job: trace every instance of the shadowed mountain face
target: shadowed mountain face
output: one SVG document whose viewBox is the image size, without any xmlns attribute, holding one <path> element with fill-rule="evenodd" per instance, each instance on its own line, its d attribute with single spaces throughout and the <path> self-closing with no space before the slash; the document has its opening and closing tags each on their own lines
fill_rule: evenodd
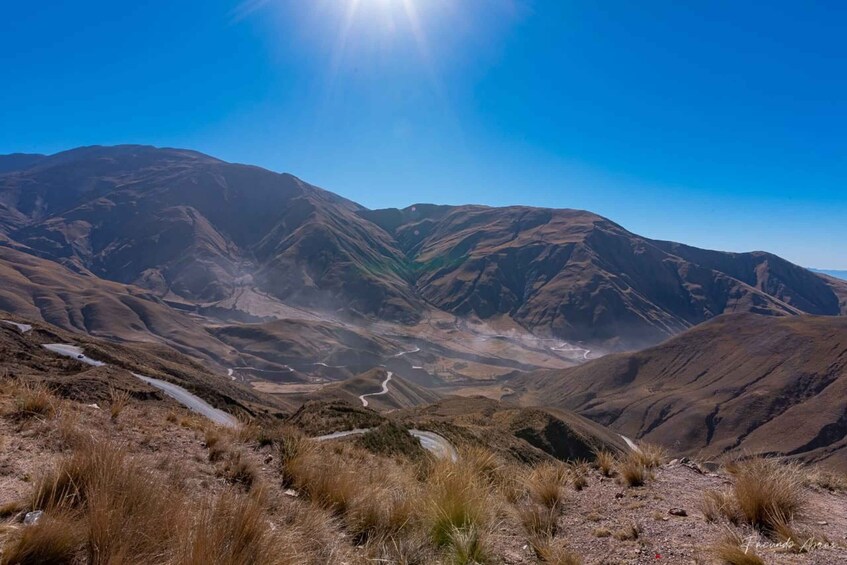
<svg viewBox="0 0 847 565">
<path fill-rule="evenodd" d="M 0 243 L 59 262 L 80 273 L 141 287 L 167 301 L 245 313 L 254 319 L 281 317 L 266 305 L 282 304 L 347 318 L 417 323 L 433 308 L 484 320 L 509 318 L 529 331 L 565 339 L 599 342 L 614 348 L 652 344 L 722 313 L 739 311 L 778 315 L 805 313 L 835 315 L 847 312 L 847 283 L 813 274 L 768 253 L 728 254 L 642 238 L 603 218 L 584 211 L 509 207 L 417 205 L 406 209 L 372 211 L 289 175 L 224 162 L 192 151 L 135 146 L 81 148 L 51 156 L 10 155 L 0 160 Z"/>
<path fill-rule="evenodd" d="M 354 214 L 359 206 L 287 175 L 280 175 L 254 167 L 228 164 L 190 151 L 124 146 L 111 148 L 82 148 L 42 159 L 29 167 L 0 176 L 0 201 L 4 207 L 2 231 L 13 240 L 41 256 L 66 263 L 106 279 L 141 285 L 163 296 L 173 295 L 197 302 L 214 302 L 230 297 L 242 287 L 254 284 L 277 298 L 302 305 L 399 318 L 413 316 L 415 298 L 406 284 L 403 257 L 386 233 Z"/>
<path fill-rule="evenodd" d="M 546 404 L 572 409 L 633 438 L 662 443 L 677 452 L 713 456 L 729 451 L 776 452 L 812 460 L 825 460 L 844 468 L 847 460 L 847 318 L 801 316 L 776 318 L 746 314 L 727 315 L 695 328 L 660 345 L 640 352 L 610 355 L 575 368 L 522 376 L 514 384 L 529 404 L 543 399 Z"/>
<path fill-rule="evenodd" d="M 847 311 L 847 285 L 812 273 L 769 253 L 725 253 L 702 250 L 674 243 L 654 241 L 630 233 L 617 224 L 589 212 L 518 207 L 492 208 L 477 206 L 454 207 L 419 205 L 402 210 L 360 211 L 392 234 L 405 254 L 412 259 L 418 293 L 429 302 L 445 310 L 463 315 L 474 314 L 482 318 L 507 314 L 525 327 L 566 339 L 621 342 L 630 345 L 651 344 L 718 315 L 736 311 L 776 315 L 807 313 L 836 316 Z"/>
</svg>

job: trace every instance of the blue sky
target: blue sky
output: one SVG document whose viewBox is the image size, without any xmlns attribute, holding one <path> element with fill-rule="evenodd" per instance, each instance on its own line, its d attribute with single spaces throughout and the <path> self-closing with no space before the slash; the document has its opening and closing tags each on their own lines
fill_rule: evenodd
<svg viewBox="0 0 847 565">
<path fill-rule="evenodd" d="M 416 202 L 510 204 L 581 208 L 600 213 L 643 235 L 725 250 L 767 249 L 805 266 L 847 269 L 847 42 L 843 41 L 847 10 L 844 2 L 603 2 L 507 0 L 221 0 L 129 3 L 97 0 L 63 4 L 4 2 L 0 28 L 0 152 L 52 152 L 87 144 L 141 143 L 194 148 L 222 158 L 288 172 L 371 207 L 405 206 Z"/>
</svg>

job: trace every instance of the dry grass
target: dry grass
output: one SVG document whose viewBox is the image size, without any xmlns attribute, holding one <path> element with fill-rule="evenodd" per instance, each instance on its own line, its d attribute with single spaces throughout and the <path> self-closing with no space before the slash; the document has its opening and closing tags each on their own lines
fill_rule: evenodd
<svg viewBox="0 0 847 565">
<path fill-rule="evenodd" d="M 602 450 L 596 452 L 594 464 L 601 474 L 606 477 L 612 477 L 615 472 L 616 460 L 614 455 L 608 451 Z"/>
<path fill-rule="evenodd" d="M 109 408 L 112 421 L 116 421 L 125 408 L 129 403 L 131 396 L 125 390 L 117 389 L 113 387 L 110 387 L 109 392 Z"/>
<path fill-rule="evenodd" d="M 480 536 L 481 532 L 485 532 L 491 518 L 490 493 L 482 485 L 473 468 L 462 464 L 445 461 L 437 461 L 427 479 L 428 493 L 427 511 L 424 519 L 433 541 L 437 546 L 447 546 L 452 544 L 457 532 L 473 530 Z"/>
<path fill-rule="evenodd" d="M 229 455 L 219 469 L 219 472 L 229 483 L 241 485 L 248 491 L 261 480 L 259 470 L 255 462 L 251 459 L 241 450 L 229 451 Z"/>
<path fill-rule="evenodd" d="M 753 526 L 765 531 L 773 531 L 779 521 L 791 521 L 804 509 L 803 485 L 804 475 L 802 469 L 795 464 L 781 464 L 773 460 L 757 458 L 742 462 L 737 465 L 734 492 L 737 505 L 742 517 Z"/>
<path fill-rule="evenodd" d="M 641 532 L 641 528 L 637 524 L 631 523 L 627 525 L 616 531 L 612 534 L 614 538 L 620 541 L 632 541 L 637 540 Z"/>
<path fill-rule="evenodd" d="M 281 537 L 269 528 L 264 510 L 256 497 L 224 493 L 223 495 L 204 504 L 197 522 L 186 542 L 181 543 L 176 562 L 186 565 L 203 565 L 211 563 L 238 564 L 250 563 L 285 564 L 298 563 L 297 554 Z"/>
<path fill-rule="evenodd" d="M 741 538 L 734 534 L 730 534 L 725 537 L 713 547 L 713 551 L 716 557 L 723 563 L 730 565 L 765 565 L 765 562 L 757 555 L 752 547 L 747 547 Z"/>
<path fill-rule="evenodd" d="M 9 414 L 12 417 L 24 419 L 29 418 L 51 418 L 56 411 L 58 400 L 48 388 L 41 383 L 37 383 L 6 380 L 11 395 L 13 399 L 13 406 Z"/>
<path fill-rule="evenodd" d="M 722 516 L 727 518 L 732 524 L 738 524 L 740 520 L 738 509 L 734 497 L 733 493 L 725 491 L 706 491 L 704 495 L 699 508 L 708 522 L 717 522 Z"/>
<path fill-rule="evenodd" d="M 642 456 L 638 452 L 632 451 L 623 458 L 617 461 L 616 469 L 621 481 L 626 485 L 630 487 L 636 487 L 644 485 L 650 475 L 648 468 L 644 463 Z"/>
<path fill-rule="evenodd" d="M 633 457 L 641 463 L 645 467 L 649 469 L 658 468 L 667 461 L 667 451 L 662 447 L 655 444 L 647 443 L 638 443 L 638 451 L 633 451 Z"/>
<path fill-rule="evenodd" d="M 286 541 L 272 531 L 261 503 L 261 495 L 250 496 L 227 490 L 217 497 L 204 501 L 195 500 L 186 492 L 172 485 L 167 479 L 128 456 L 120 446 L 106 442 L 89 441 L 35 482 L 29 508 L 43 509 L 46 515 L 36 526 L 42 530 L 25 529 L 36 533 L 14 538 L 10 555 L 39 555 L 33 551 L 84 555 L 88 563 L 206 563 L 237 564 L 258 562 L 265 563 L 300 563 L 295 554 L 288 554 L 293 529 L 286 531 Z M 14 562 L 4 554 L 5 562 L 37 563 L 66 562 L 70 560 L 50 561 L 49 556 Z M 54 523 L 62 523 L 62 536 L 49 528 Z"/>
<path fill-rule="evenodd" d="M 23 565 L 30 564 L 59 565 L 73 562 L 76 555 L 84 539 L 84 533 L 78 522 L 67 515 L 59 514 L 51 516 L 44 516 L 34 525 L 18 528 L 4 546 L 0 564 L 5 565 Z"/>
<path fill-rule="evenodd" d="M 569 479 L 569 469 L 564 465 L 557 462 L 552 462 L 541 464 L 532 469 L 527 482 L 528 489 L 531 499 L 535 502 L 549 508 L 555 508 L 561 506 L 564 502 L 566 497 L 564 489 Z"/>
<path fill-rule="evenodd" d="M 558 540 L 550 539 L 546 544 L 535 548 L 534 549 L 540 562 L 555 565 L 581 565 L 583 562 L 579 556 L 569 550 L 563 540 Z"/>
<path fill-rule="evenodd" d="M 836 492 L 847 492 L 847 474 L 840 472 L 814 467 L 805 469 L 804 483 L 808 486 L 817 487 Z"/>
<path fill-rule="evenodd" d="M 518 518 L 529 540 L 551 538 L 555 536 L 557 532 L 557 520 L 560 513 L 557 508 L 549 508 L 545 506 L 533 503 L 526 503 L 517 508 Z"/>
<path fill-rule="evenodd" d="M 449 562 L 455 565 L 471 565 L 488 563 L 491 559 L 492 552 L 489 546 L 487 530 L 472 525 L 462 528 L 456 528 L 451 532 L 450 537 L 451 543 L 449 553 Z"/>
</svg>

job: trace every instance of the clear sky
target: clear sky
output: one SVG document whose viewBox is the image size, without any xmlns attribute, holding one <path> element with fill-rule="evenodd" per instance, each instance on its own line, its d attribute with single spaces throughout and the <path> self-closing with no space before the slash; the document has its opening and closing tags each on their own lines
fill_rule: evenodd
<svg viewBox="0 0 847 565">
<path fill-rule="evenodd" d="M 288 172 L 371 207 L 405 206 L 416 202 L 514 204 L 590 209 L 644 235 L 724 250 L 768 249 L 806 267 L 847 268 L 847 2 L 826 2 L 660 2 L 547 0 L 233 0 L 22 2 L 4 1 L 0 21 L 0 152 L 53 152 L 81 145 L 135 143 L 193 148 L 226 159 Z"/>
</svg>

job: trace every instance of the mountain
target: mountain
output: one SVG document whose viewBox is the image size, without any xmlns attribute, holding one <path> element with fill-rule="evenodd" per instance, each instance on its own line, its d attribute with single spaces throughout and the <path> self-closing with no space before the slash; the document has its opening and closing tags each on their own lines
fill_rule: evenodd
<svg viewBox="0 0 847 565">
<path fill-rule="evenodd" d="M 773 315 L 811 314 L 838 315 L 847 312 L 847 285 L 826 280 L 768 253 L 723 253 L 643 238 L 602 217 L 583 211 L 513 207 L 503 208 L 416 205 L 402 210 L 384 210 L 359 212 L 391 233 L 407 256 L 412 258 L 418 292 L 429 302 L 452 313 L 488 318 L 500 315 L 509 316 L 525 327 L 565 339 L 621 343 L 629 346 L 651 344 L 726 312 L 747 311 Z"/>
<path fill-rule="evenodd" d="M 12 312 L 29 320 L 43 321 L 63 329 L 122 342 L 158 343 L 212 365 L 224 364 L 235 359 L 234 350 L 225 343 L 211 336 L 199 322 L 187 314 L 171 308 L 148 290 L 101 279 L 90 274 L 78 273 L 55 263 L 14 249 L 0 246 L 0 310 Z"/>
<path fill-rule="evenodd" d="M 15 171 L 27 168 L 46 158 L 46 155 L 34 154 L 14 153 L 16 154 L 0 155 L 0 174 L 8 172 Z"/>
<path fill-rule="evenodd" d="M 401 319 L 415 319 L 417 301 L 406 283 L 403 257 L 386 234 L 355 213 L 360 206 L 287 175 L 281 175 L 255 167 L 229 164 L 192 151 L 135 146 L 81 148 L 50 156 L 25 169 L 0 175 L 0 203 L 5 210 L 0 231 L 36 254 L 114 281 L 141 285 L 163 297 L 175 296 L 202 303 L 224 300 L 242 291 L 244 286 L 261 288 L 279 299 L 300 305 Z"/>
<path fill-rule="evenodd" d="M 49 156 L 7 156 L 5 173 L 0 174 L 0 244 L 59 263 L 80 274 L 137 287 L 174 308 L 205 319 L 207 323 L 266 323 L 278 318 L 357 324 L 376 334 L 435 331 L 453 343 L 478 339 L 470 325 L 484 323 L 496 334 L 529 333 L 553 339 L 588 342 L 612 350 L 651 345 L 725 312 L 754 312 L 777 316 L 801 314 L 838 315 L 847 312 L 847 282 L 821 277 L 768 253 L 722 253 L 643 238 L 600 216 L 580 210 L 507 207 L 415 205 L 404 209 L 371 210 L 288 175 L 222 161 L 193 151 L 142 146 L 83 147 Z"/>
<path fill-rule="evenodd" d="M 714 457 L 726 452 L 770 452 L 847 466 L 847 318 L 804 316 L 775 318 L 746 313 L 722 316 L 692 329 L 657 346 L 639 352 L 610 355 L 575 368 L 516 377 L 512 385 L 527 404 L 543 403 L 570 409 L 633 438 L 660 443 L 679 453 Z"/>
</svg>

